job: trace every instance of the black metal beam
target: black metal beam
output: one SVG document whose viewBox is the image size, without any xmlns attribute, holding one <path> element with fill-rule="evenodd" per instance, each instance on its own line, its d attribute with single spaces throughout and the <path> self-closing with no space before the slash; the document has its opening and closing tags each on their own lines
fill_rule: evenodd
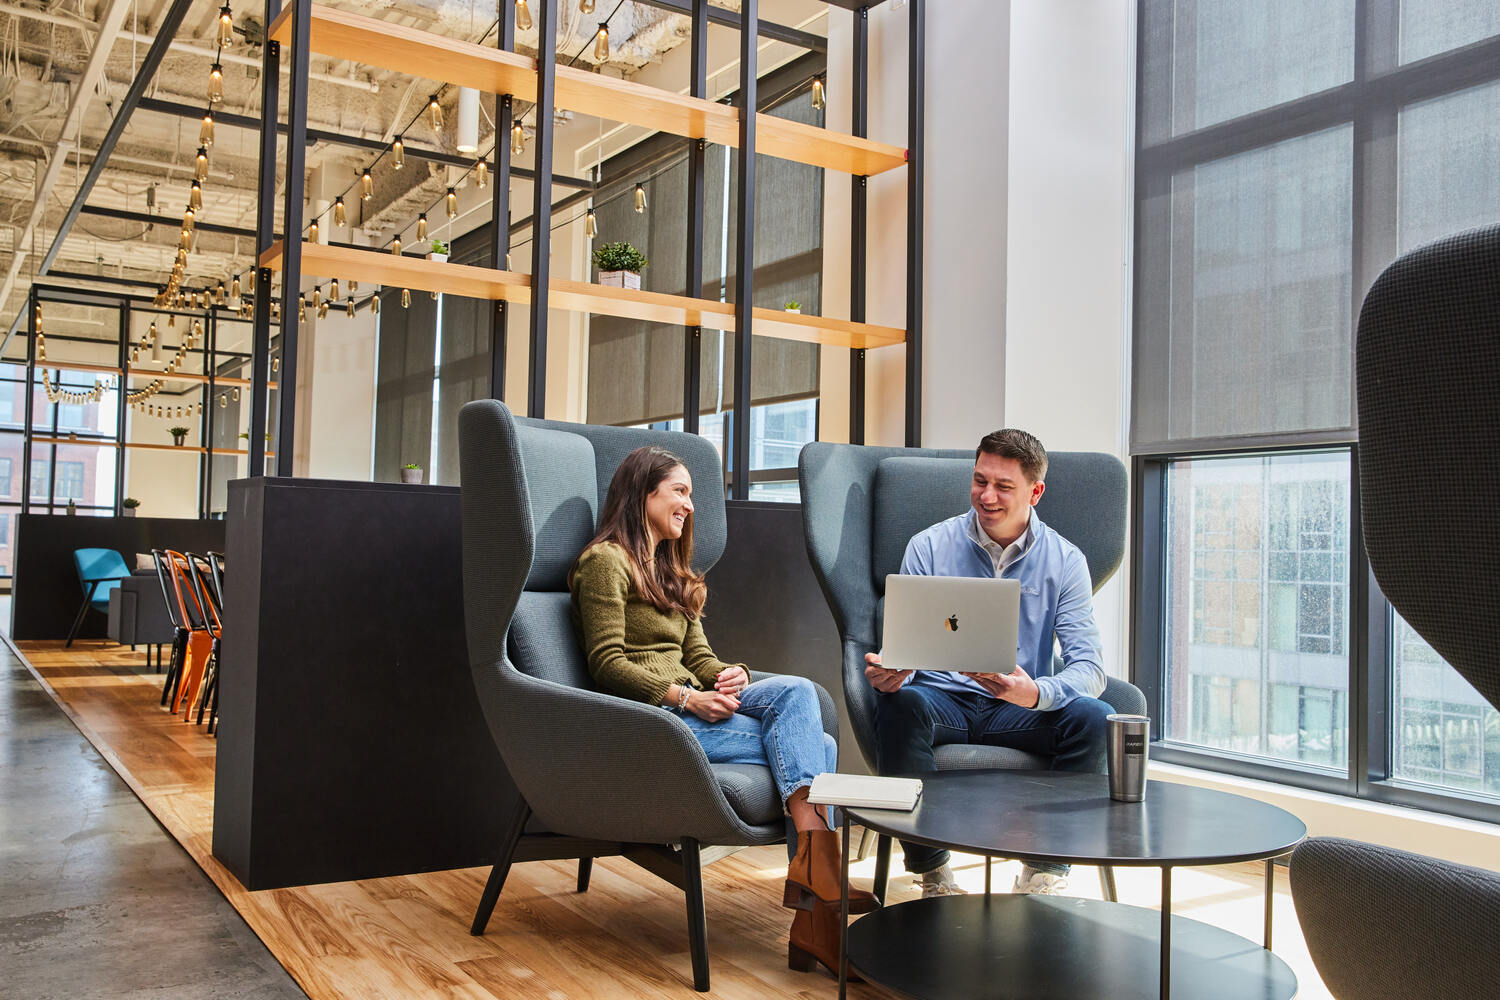
<svg viewBox="0 0 1500 1000">
<path fill-rule="evenodd" d="M 155 289 L 161 288 L 161 282 L 147 279 L 137 279 L 106 275 L 92 275 L 80 272 L 60 271 L 54 270 L 48 273 L 48 277 L 56 279 L 73 280 L 134 287 L 145 287 Z"/>
<path fill-rule="evenodd" d="M 283 211 L 282 278 L 285 301 L 282 310 L 281 369 L 278 387 L 278 418 L 276 432 L 276 469 L 279 477 L 293 476 L 297 388 L 299 333 L 294 297 L 300 288 L 301 275 L 303 202 L 306 162 L 306 119 L 309 84 L 311 0 L 293 0 L 295 5 L 291 19 L 288 96 L 288 119 Z M 261 469 L 250 469 L 251 476 L 264 474 Z"/>
<path fill-rule="evenodd" d="M 756 172 L 755 167 L 758 71 L 758 0 L 743 0 L 741 11 L 742 27 L 740 38 L 740 130 L 737 154 L 738 182 L 736 205 L 736 244 L 735 309 L 736 317 L 732 460 L 732 497 L 737 500 L 748 499 L 750 480 L 750 431 L 752 400 L 752 367 Z"/>
<path fill-rule="evenodd" d="M 122 374 L 117 383 L 116 408 L 116 438 L 123 444 L 126 438 L 128 381 L 124 374 L 128 372 L 128 346 L 131 341 L 131 305 L 127 299 L 120 302 L 120 328 L 117 347 L 117 366 Z M 113 503 L 115 516 L 121 516 L 125 485 L 125 447 L 115 448 L 115 485 Z M 204 460 L 203 465 L 210 464 Z"/>
<path fill-rule="evenodd" d="M 155 29 L 156 36 L 137 70 L 131 85 L 112 121 L 109 129 L 94 154 L 94 158 L 67 211 L 57 228 L 53 243 L 36 270 L 37 275 L 45 274 L 55 261 L 63 243 L 107 164 L 135 109 L 142 99 L 192 3 L 192 0 L 175 0 Z"/>
<path fill-rule="evenodd" d="M 533 223 L 529 367 L 527 413 L 534 417 L 545 417 L 545 402 L 550 264 L 551 190 L 547 184 L 533 183 Z M 554 109 L 556 66 L 555 26 L 558 22 L 558 0 L 540 0 L 537 21 L 540 42 L 537 60 L 537 84 L 535 150 L 535 176 L 551 177 L 554 133 Z"/>
<path fill-rule="evenodd" d="M 160 225 L 175 232 L 181 228 L 183 220 L 170 217 L 124 210 L 85 205 L 81 210 L 81 214 L 151 225 Z M 239 237 L 252 238 L 256 236 L 256 231 L 248 229 L 206 222 L 194 221 L 194 230 L 198 231 Z"/>
<path fill-rule="evenodd" d="M 391 144 L 380 140 L 309 128 L 306 132 L 307 140 L 347 146 L 379 153 L 389 151 Z M 406 159 L 419 160 L 468 169 L 473 166 L 475 159 L 422 148 L 406 143 L 403 148 Z M 151 98 L 140 101 L 140 109 L 197 120 L 202 118 L 202 108 Z M 260 119 L 215 110 L 215 124 L 242 128 L 259 132 Z M 581 188 L 592 188 L 592 183 L 587 179 L 553 174 L 554 185 Z M 517 167 L 512 169 L 513 177 L 534 180 L 537 174 L 529 169 Z M 497 129 L 497 151 L 504 150 L 508 132 L 502 133 Z M 277 122 L 277 132 L 285 134 L 287 125 Z"/>
<path fill-rule="evenodd" d="M 865 323 L 867 313 L 868 176 L 852 176 L 851 181 L 851 225 L 850 320 Z M 853 13 L 852 134 L 858 137 L 868 137 L 868 47 L 869 33 L 868 10 L 861 8 Z M 856 348 L 850 351 L 849 394 L 849 442 L 863 445 L 865 438 L 866 349 Z"/>
<path fill-rule="evenodd" d="M 279 87 L 280 43 L 267 40 L 262 57 L 262 116 L 258 123 L 257 229 L 255 247 L 257 267 L 252 271 L 256 278 L 252 333 L 251 379 L 247 476 L 263 476 L 265 471 L 265 437 L 269 416 L 269 368 L 273 277 L 270 269 L 259 266 L 260 257 L 275 241 L 275 192 L 279 126 Z M 283 337 L 287 328 L 291 306 L 297 293 L 288 282 L 283 282 L 281 315 Z M 281 0 L 264 0 L 264 24 L 272 24 L 281 9 Z M 288 187 L 294 179 L 288 176 Z"/>
<path fill-rule="evenodd" d="M 823 37 L 773 22 L 757 21 L 756 35 L 780 41 L 818 52 L 827 53 L 827 40 Z M 686 15 L 692 16 L 695 0 L 636 0 L 643 5 Z M 740 31 L 744 22 L 743 15 L 718 7 L 710 7 L 708 16 L 711 22 Z M 849 7 L 859 0 L 828 0 L 839 6 Z M 872 0 L 875 4 L 881 0 Z"/>
<path fill-rule="evenodd" d="M 685 292 L 691 298 L 702 296 L 705 211 L 705 140 L 688 140 L 688 201 Z M 683 429 L 688 433 L 698 434 L 700 423 L 702 326 L 694 325 L 684 328 L 684 386 Z M 693 0 L 690 52 L 690 96 L 703 99 L 707 94 L 708 0 Z"/>
<path fill-rule="evenodd" d="M 494 154 L 496 166 L 492 199 L 491 246 L 491 266 L 496 269 L 506 269 L 510 245 L 510 187 L 513 174 L 509 141 L 513 122 L 514 104 L 513 95 L 496 95 Z M 490 398 L 504 400 L 508 346 L 508 305 L 502 298 L 493 304 L 490 319 Z M 500 2 L 500 28 L 497 38 L 497 47 L 502 51 L 512 51 L 514 47 L 515 25 L 515 4 Z"/>
<path fill-rule="evenodd" d="M 906 326 L 906 447 L 920 447 L 922 434 L 922 328 L 923 306 L 922 291 L 923 273 L 925 90 L 925 22 L 926 0 L 910 0 L 908 112 L 908 151 L 907 180 L 908 184 Z"/>
<path fill-rule="evenodd" d="M 23 319 L 26 331 L 26 364 L 27 374 L 24 392 L 23 445 L 21 488 L 22 514 L 28 513 L 30 508 L 31 486 L 30 482 L 32 463 L 34 428 L 36 353 L 35 320 L 38 297 L 38 286 L 33 283 L 27 296 Z M 49 479 L 52 468 L 49 463 Z"/>
</svg>

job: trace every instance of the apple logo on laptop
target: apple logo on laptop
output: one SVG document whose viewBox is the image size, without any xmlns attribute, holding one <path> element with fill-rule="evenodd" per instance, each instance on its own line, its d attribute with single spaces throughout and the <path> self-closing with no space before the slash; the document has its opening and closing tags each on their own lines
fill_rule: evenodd
<svg viewBox="0 0 1500 1000">
<path fill-rule="evenodd" d="M 957 614 L 949 616 L 944 623 L 946 630 L 952 632 L 957 632 L 959 627 Z"/>
</svg>

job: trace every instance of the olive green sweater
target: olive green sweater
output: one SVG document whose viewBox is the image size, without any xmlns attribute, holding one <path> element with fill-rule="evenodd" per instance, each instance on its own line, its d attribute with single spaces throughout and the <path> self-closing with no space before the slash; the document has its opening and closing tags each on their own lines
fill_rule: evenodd
<svg viewBox="0 0 1500 1000">
<path fill-rule="evenodd" d="M 711 688 L 718 674 L 731 665 L 718 661 L 707 641 L 699 620 L 691 620 L 679 611 L 664 613 L 642 598 L 632 584 L 627 554 L 617 544 L 605 542 L 588 548 L 576 561 L 572 583 L 572 608 L 574 623 L 581 633 L 590 675 L 602 691 L 660 706 L 671 684 L 686 685 L 701 689 Z"/>
</svg>

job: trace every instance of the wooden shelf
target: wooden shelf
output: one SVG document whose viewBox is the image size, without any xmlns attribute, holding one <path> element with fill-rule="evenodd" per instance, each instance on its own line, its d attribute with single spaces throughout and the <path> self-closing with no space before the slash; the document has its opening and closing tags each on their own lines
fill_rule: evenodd
<svg viewBox="0 0 1500 1000">
<path fill-rule="evenodd" d="M 207 449 L 200 446 L 185 446 L 153 444 L 140 442 L 126 442 L 125 447 L 129 449 L 154 450 L 200 454 L 205 454 Z"/>
<path fill-rule="evenodd" d="M 382 251 L 304 243 L 302 247 L 302 273 L 315 278 L 346 277 L 385 285 L 523 304 L 531 303 L 530 276 L 513 272 L 395 255 Z M 549 284 L 549 304 L 554 308 L 681 326 L 700 326 L 732 333 L 736 327 L 733 304 L 655 292 L 605 287 L 597 284 L 555 278 Z M 754 309 L 755 335 L 857 349 L 873 348 L 903 343 L 906 335 L 901 329 L 760 308 Z M 259 265 L 276 271 L 282 268 L 282 245 L 279 240 L 261 256 Z"/>
<path fill-rule="evenodd" d="M 180 372 L 170 374 L 139 369 L 130 369 L 126 374 L 130 376 L 163 381 L 180 381 L 206 384 L 211 380 L 204 374 Z M 248 387 L 252 384 L 251 380 L 237 377 L 221 377 L 213 378 L 214 386 L 239 386 Z M 272 381 L 267 384 L 271 388 L 277 388 L 278 382 Z"/>
<path fill-rule="evenodd" d="M 73 371 L 106 374 L 120 374 L 120 368 L 113 366 L 76 362 L 62 362 L 49 359 L 44 361 L 36 361 L 36 367 L 54 370 Z"/>
<path fill-rule="evenodd" d="M 517 54 L 314 3 L 309 35 L 312 52 L 408 74 L 534 102 L 536 95 L 535 61 Z M 556 107 L 729 147 L 739 146 L 739 111 L 735 107 L 560 65 L 556 69 Z M 759 153 L 856 175 L 875 175 L 906 164 L 906 149 L 758 113 L 756 149 Z M 284 44 L 290 41 L 290 17 L 294 7 L 289 4 L 272 24 L 267 37 Z"/>
<path fill-rule="evenodd" d="M 33 435 L 32 442 L 38 444 L 108 447 L 113 448 L 118 446 L 117 442 L 111 439 L 71 439 L 64 437 L 52 437 Z"/>
</svg>

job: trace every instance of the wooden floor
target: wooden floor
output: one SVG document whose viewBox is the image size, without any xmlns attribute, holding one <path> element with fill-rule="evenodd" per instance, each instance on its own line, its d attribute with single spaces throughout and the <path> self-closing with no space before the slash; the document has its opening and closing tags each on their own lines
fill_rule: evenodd
<svg viewBox="0 0 1500 1000">
<path fill-rule="evenodd" d="M 147 672 L 143 654 L 107 643 L 82 641 L 66 652 L 58 642 L 18 644 L 22 654 L 79 728 L 222 891 L 312 1000 L 436 997 L 472 999 L 693 996 L 683 899 L 679 891 L 619 858 L 597 861 L 588 893 L 574 892 L 574 862 L 537 862 L 514 867 L 485 937 L 471 937 L 467 930 L 487 872 L 475 869 L 249 893 L 210 855 L 215 742 L 200 727 L 185 724 L 159 707 L 161 677 Z M 823 973 L 799 974 L 786 969 L 786 937 L 791 915 L 778 905 L 786 855 L 779 847 L 746 850 L 704 869 L 713 990 L 706 997 L 835 997 L 836 981 Z M 1261 865 L 1179 870 L 1174 877 L 1174 911 L 1260 940 Z M 1276 950 L 1298 974 L 1301 998 L 1328 998 L 1306 955 L 1282 871 L 1275 903 Z M 1160 897 L 1157 871 L 1120 869 L 1117 874 L 1122 902 L 1155 907 Z M 959 880 L 972 891 L 983 891 L 983 860 L 956 855 Z M 1095 873 L 1076 868 L 1073 893 L 1098 897 Z M 906 876 L 891 879 L 890 899 L 897 902 L 918 894 Z M 1017 865 L 995 863 L 996 889 L 1009 886 Z M 891 995 L 870 985 L 852 985 L 850 997 L 884 998 Z M 856 877 L 872 875 L 873 857 L 855 868 Z"/>
</svg>

